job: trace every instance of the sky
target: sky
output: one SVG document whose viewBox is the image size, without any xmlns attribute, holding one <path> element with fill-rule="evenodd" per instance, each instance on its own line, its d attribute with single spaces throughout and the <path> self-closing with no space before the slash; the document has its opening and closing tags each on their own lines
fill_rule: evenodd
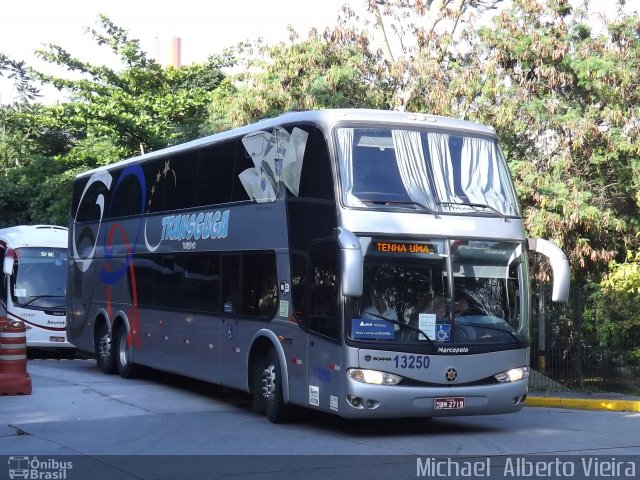
<svg viewBox="0 0 640 480">
<path fill-rule="evenodd" d="M 128 31 L 131 38 L 139 39 L 145 52 L 163 64 L 169 63 L 172 37 L 181 37 L 181 57 L 183 65 L 204 61 L 207 57 L 241 41 L 261 37 L 268 43 L 288 40 L 287 24 L 291 24 L 304 39 L 312 26 L 321 30 L 328 25 L 335 25 L 341 6 L 349 2 L 357 12 L 364 13 L 364 0 L 0 0 L 0 51 L 15 60 L 25 60 L 27 64 L 51 73 L 51 66 L 35 58 L 34 51 L 48 43 L 57 44 L 77 58 L 97 64 L 109 64 L 115 60 L 109 57 L 108 49 L 97 46 L 85 29 L 96 25 L 98 13 L 104 13 L 117 25 Z M 612 7 L 614 0 L 590 0 L 590 9 L 603 11 L 609 16 L 614 15 Z M 7 103 L 11 94 L 6 83 L 0 77 L 0 103 Z M 639 7 L 640 0 L 628 0 L 629 8 Z"/>
<path fill-rule="evenodd" d="M 96 26 L 99 12 L 105 14 L 118 26 L 128 31 L 130 38 L 140 39 L 143 49 L 152 57 L 164 64 L 169 63 L 172 37 L 181 37 L 182 65 L 204 61 L 210 55 L 244 40 L 254 40 L 261 37 L 269 43 L 288 40 L 287 24 L 291 24 L 304 38 L 311 27 L 323 28 L 335 24 L 341 7 L 348 0 L 47 0 L 0 0 L 0 51 L 15 60 L 25 60 L 29 65 L 44 69 L 49 66 L 36 58 L 33 52 L 45 44 L 51 43 L 59 45 L 74 56 L 86 61 L 108 64 L 109 59 L 100 57 L 109 49 L 98 47 L 85 29 Z M 0 101 L 6 101 L 7 90 L 0 90 Z M 352 0 L 353 4 L 361 7 L 363 0 Z"/>
</svg>

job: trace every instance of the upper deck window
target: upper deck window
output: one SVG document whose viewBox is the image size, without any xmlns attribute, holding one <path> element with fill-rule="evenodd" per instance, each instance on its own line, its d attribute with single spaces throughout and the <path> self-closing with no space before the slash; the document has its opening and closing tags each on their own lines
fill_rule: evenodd
<svg viewBox="0 0 640 480">
<path fill-rule="evenodd" d="M 419 209 L 444 213 L 465 213 L 480 212 L 510 216 L 519 216 L 515 194 L 502 151 L 494 138 L 418 130 L 379 128 L 339 128 L 337 132 L 337 139 L 343 202 L 348 207 L 393 207 Z"/>
</svg>

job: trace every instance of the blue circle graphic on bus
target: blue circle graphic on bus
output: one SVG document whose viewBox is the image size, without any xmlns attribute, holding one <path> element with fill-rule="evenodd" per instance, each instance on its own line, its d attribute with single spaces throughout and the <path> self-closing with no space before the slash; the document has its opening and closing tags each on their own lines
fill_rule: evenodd
<svg viewBox="0 0 640 480">
<path fill-rule="evenodd" d="M 109 210 L 110 212 L 117 197 L 118 189 L 125 178 L 132 175 L 138 180 L 141 192 L 140 215 L 135 238 L 131 247 L 122 266 L 116 270 L 112 271 L 103 267 L 100 273 L 100 279 L 104 284 L 113 285 L 124 276 L 131 261 L 131 255 L 135 252 L 140 234 L 142 223 L 142 216 L 146 202 L 146 184 L 144 174 L 140 164 L 127 167 L 122 172 L 113 190 Z M 108 262 L 112 259 L 113 249 L 110 240 L 111 234 L 105 235 L 105 261 Z M 128 239 L 124 240 L 128 243 Z"/>
</svg>

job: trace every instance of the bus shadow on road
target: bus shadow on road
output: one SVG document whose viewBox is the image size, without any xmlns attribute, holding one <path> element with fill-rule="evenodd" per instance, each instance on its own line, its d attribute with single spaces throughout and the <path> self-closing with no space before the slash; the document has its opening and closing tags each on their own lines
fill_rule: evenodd
<svg viewBox="0 0 640 480">
<path fill-rule="evenodd" d="M 383 419 L 370 419 L 362 420 L 346 419 L 321 412 L 297 408 L 292 423 L 303 425 L 305 428 L 334 433 L 344 437 L 395 437 L 418 436 L 423 437 L 427 435 L 439 436 L 450 434 L 474 434 L 500 431 L 501 429 L 479 424 L 470 417 L 466 417 L 428 418 L 405 418 Z"/>
<path fill-rule="evenodd" d="M 347 419 L 327 413 L 300 407 L 293 407 L 291 418 L 285 425 L 290 426 L 303 426 L 307 429 L 330 432 L 345 436 L 374 436 L 389 437 L 415 435 L 473 434 L 500 431 L 499 427 L 491 428 L 480 424 L 472 417 L 409 418 L 383 419 L 369 419 L 361 420 Z M 267 421 L 263 414 L 251 412 L 251 397 L 248 393 L 178 375 L 169 374 L 145 368 L 145 378 L 157 381 L 209 397 L 217 401 L 228 403 Z"/>
<path fill-rule="evenodd" d="M 336 434 L 346 437 L 376 437 L 423 436 L 427 435 L 438 436 L 452 434 L 475 434 L 501 431 L 500 424 L 490 427 L 477 420 L 485 417 L 462 417 L 371 419 L 347 419 L 327 413 L 300 407 L 293 407 L 290 421 L 284 424 L 287 428 L 303 427 L 307 430 Z M 201 380 L 143 367 L 138 370 L 136 379 L 151 382 L 186 391 L 237 408 L 239 412 L 254 416 L 269 423 L 264 414 L 253 412 L 251 408 L 251 397 L 249 393 Z M 273 428 L 281 428 L 283 425 L 273 425 Z M 102 373 L 96 369 L 97 375 Z"/>
</svg>

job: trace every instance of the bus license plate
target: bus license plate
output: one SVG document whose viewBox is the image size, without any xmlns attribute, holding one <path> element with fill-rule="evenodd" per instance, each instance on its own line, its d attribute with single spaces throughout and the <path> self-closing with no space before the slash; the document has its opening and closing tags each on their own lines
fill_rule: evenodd
<svg viewBox="0 0 640 480">
<path fill-rule="evenodd" d="M 65 342 L 65 337 L 61 336 L 50 336 L 49 341 L 52 342 L 61 342 L 61 343 Z"/>
<path fill-rule="evenodd" d="M 434 410 L 457 409 L 463 409 L 465 406 L 465 397 L 441 397 L 439 398 L 435 398 L 434 403 Z"/>
</svg>

